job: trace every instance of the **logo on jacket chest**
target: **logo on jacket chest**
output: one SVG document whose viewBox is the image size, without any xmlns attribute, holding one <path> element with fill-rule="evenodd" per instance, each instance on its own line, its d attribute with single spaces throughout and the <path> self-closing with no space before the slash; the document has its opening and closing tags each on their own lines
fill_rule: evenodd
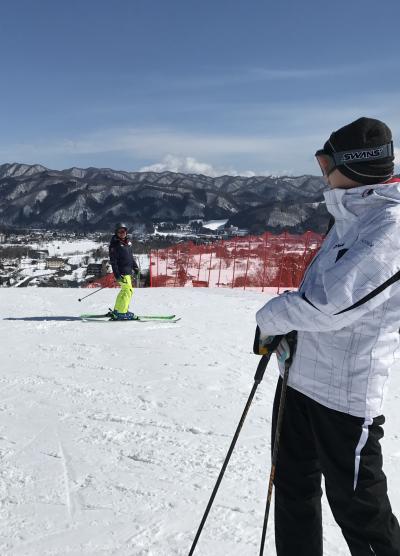
<svg viewBox="0 0 400 556">
<path fill-rule="evenodd" d="M 338 249 L 335 260 L 335 264 L 348 250 L 348 248 L 344 248 L 345 243 L 337 243 L 331 248 L 334 249 Z"/>
<path fill-rule="evenodd" d="M 340 249 L 337 253 L 336 259 L 335 260 L 335 264 L 344 254 L 345 256 L 345 253 L 349 250 L 346 248 L 342 248 L 344 249 Z"/>
</svg>

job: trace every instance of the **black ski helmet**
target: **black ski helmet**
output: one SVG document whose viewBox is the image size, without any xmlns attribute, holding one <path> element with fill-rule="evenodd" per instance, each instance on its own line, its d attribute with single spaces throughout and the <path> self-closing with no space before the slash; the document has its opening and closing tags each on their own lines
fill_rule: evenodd
<svg viewBox="0 0 400 556">
<path fill-rule="evenodd" d="M 119 232 L 117 231 L 121 229 L 126 229 L 124 230 L 128 231 L 128 226 L 124 223 L 122 223 L 120 222 L 116 224 L 115 228 L 115 232 Z"/>
</svg>

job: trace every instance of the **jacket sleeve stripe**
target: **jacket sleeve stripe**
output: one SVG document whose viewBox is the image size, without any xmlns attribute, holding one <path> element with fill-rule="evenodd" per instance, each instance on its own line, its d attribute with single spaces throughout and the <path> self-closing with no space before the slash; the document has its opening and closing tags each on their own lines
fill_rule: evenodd
<svg viewBox="0 0 400 556">
<path fill-rule="evenodd" d="M 305 293 L 302 293 L 302 297 L 304 301 L 305 301 L 310 305 L 317 310 L 321 312 L 306 296 Z"/>
<path fill-rule="evenodd" d="M 400 279 L 400 270 L 398 272 L 377 288 L 351 306 L 335 314 L 335 315 L 339 315 L 346 312 L 356 308 L 364 304 L 370 300 L 375 297 L 383 291 L 388 287 L 393 284 Z M 307 299 L 306 301 L 310 303 Z"/>
</svg>

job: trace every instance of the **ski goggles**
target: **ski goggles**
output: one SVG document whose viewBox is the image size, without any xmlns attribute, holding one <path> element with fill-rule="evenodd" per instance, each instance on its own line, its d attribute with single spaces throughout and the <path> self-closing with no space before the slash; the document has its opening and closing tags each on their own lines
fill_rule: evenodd
<svg viewBox="0 0 400 556">
<path fill-rule="evenodd" d="M 327 176 L 337 167 L 342 165 L 366 162 L 366 163 L 395 156 L 394 153 L 393 142 L 392 142 L 376 147 L 356 149 L 328 153 L 323 149 L 316 151 L 315 156 L 320 166 L 322 173 Z M 325 162 L 325 167 L 320 163 L 323 159 Z"/>
<path fill-rule="evenodd" d="M 329 176 L 332 171 L 336 168 L 336 165 L 333 157 L 325 152 L 322 148 L 315 153 L 315 156 L 322 172 L 323 176 Z"/>
</svg>

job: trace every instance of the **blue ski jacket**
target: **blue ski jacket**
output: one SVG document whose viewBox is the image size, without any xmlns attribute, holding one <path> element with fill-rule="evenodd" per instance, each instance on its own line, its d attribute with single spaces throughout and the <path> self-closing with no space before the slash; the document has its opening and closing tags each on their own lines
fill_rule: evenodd
<svg viewBox="0 0 400 556">
<path fill-rule="evenodd" d="M 123 240 L 114 235 L 113 235 L 110 242 L 109 249 L 109 253 L 110 261 L 115 278 L 118 280 L 124 275 L 132 275 L 132 272 L 138 272 L 139 268 L 133 254 L 131 241 L 127 238 Z"/>
</svg>

